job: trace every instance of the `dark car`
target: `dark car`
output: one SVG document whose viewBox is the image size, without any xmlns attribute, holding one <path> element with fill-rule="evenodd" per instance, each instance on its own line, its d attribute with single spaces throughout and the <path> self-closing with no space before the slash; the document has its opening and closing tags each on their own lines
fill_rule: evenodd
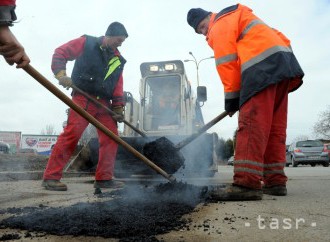
<svg viewBox="0 0 330 242">
<path fill-rule="evenodd" d="M 234 164 L 234 156 L 232 156 L 228 159 L 227 164 L 228 165 L 229 165 L 233 166 Z"/>
<path fill-rule="evenodd" d="M 0 141 L 0 153 L 8 154 L 10 149 L 10 148 L 9 144 L 5 143 Z"/>
<path fill-rule="evenodd" d="M 319 164 L 324 166 L 327 167 L 329 166 L 329 156 L 327 151 L 326 153 L 324 146 L 322 142 L 318 140 L 307 140 L 305 141 L 298 141 L 291 144 L 286 154 L 286 166 L 292 165 L 293 167 L 297 167 L 299 164 L 306 165 L 308 164 L 314 167 L 315 165 Z"/>
</svg>

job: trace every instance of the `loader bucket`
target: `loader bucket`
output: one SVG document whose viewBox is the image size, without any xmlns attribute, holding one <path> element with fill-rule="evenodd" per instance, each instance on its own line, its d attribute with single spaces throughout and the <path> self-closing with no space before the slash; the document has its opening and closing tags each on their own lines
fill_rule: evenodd
<svg viewBox="0 0 330 242">
<path fill-rule="evenodd" d="M 156 158 L 155 163 L 164 170 L 171 174 L 182 171 L 185 177 L 212 177 L 217 170 L 216 164 L 217 160 L 215 152 L 218 138 L 215 133 L 202 135 L 190 145 L 186 146 L 179 150 L 173 149 L 173 145 L 185 139 L 188 136 L 167 136 L 166 139 L 164 137 L 156 136 L 151 137 L 151 144 L 143 137 L 122 137 L 122 139 L 143 154 L 145 152 L 151 156 Z M 134 155 L 127 151 L 122 146 L 118 146 L 118 150 L 115 165 L 115 177 L 121 178 L 134 177 L 150 177 L 157 176 L 158 174 L 142 163 Z M 86 146 L 87 152 L 81 152 L 71 167 L 78 171 L 89 171 L 94 172 L 98 162 L 99 145 L 98 138 L 92 138 Z"/>
<path fill-rule="evenodd" d="M 143 148 L 143 154 L 149 159 L 153 160 L 156 164 L 167 172 L 171 174 L 173 174 L 182 167 L 184 166 L 184 163 L 185 159 L 183 155 L 175 146 L 170 140 L 165 137 L 162 137 L 146 144 Z"/>
</svg>

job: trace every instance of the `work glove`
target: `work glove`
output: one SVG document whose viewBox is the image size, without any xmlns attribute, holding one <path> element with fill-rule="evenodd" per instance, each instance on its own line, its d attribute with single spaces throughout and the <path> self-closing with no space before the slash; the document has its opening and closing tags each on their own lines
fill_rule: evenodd
<svg viewBox="0 0 330 242">
<path fill-rule="evenodd" d="M 237 111 L 239 110 L 239 98 L 236 98 L 232 99 L 225 99 L 225 112 L 226 110 L 231 118 L 236 112 Z"/>
<path fill-rule="evenodd" d="M 69 89 L 72 85 L 72 79 L 66 75 L 66 71 L 64 70 L 62 70 L 58 72 L 55 76 L 55 77 L 59 82 L 60 86 L 61 85 L 68 90 L 69 90 Z"/>
<path fill-rule="evenodd" d="M 116 114 L 114 117 L 117 121 L 121 123 L 122 122 L 124 121 L 124 107 L 122 106 L 113 106 L 112 109 Z"/>
</svg>

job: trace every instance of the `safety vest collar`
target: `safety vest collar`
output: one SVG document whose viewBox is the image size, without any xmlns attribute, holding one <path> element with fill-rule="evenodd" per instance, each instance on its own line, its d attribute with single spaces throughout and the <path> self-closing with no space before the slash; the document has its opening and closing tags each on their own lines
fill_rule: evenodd
<svg viewBox="0 0 330 242">
<path fill-rule="evenodd" d="M 222 10 L 218 13 L 216 15 L 214 19 L 214 22 L 216 22 L 219 18 L 232 12 L 238 9 L 239 5 L 240 4 L 235 4 L 237 5 L 233 5 L 226 8 Z"/>
<path fill-rule="evenodd" d="M 240 4 L 236 4 L 228 7 L 222 10 L 218 13 L 212 13 L 211 17 L 210 18 L 208 30 L 208 33 L 210 33 L 210 31 L 214 25 L 217 21 L 218 20 L 224 16 L 225 16 L 237 10 L 240 6 Z M 208 41 L 209 38 L 207 34 L 206 40 Z"/>
<path fill-rule="evenodd" d="M 219 13 L 215 14 L 214 19 L 213 17 L 212 23 L 210 20 L 210 24 L 212 24 L 212 25 L 216 22 L 221 18 L 230 14 L 238 10 L 240 10 L 244 8 L 247 9 L 252 12 L 252 11 L 253 10 L 248 7 L 244 5 L 240 4 L 235 4 L 237 5 L 233 5 L 226 8 L 220 11 Z"/>
</svg>

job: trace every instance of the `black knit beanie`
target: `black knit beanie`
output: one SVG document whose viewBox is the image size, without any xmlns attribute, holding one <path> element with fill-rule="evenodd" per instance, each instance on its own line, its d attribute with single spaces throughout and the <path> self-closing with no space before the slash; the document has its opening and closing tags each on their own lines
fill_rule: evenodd
<svg viewBox="0 0 330 242">
<path fill-rule="evenodd" d="M 111 23 L 107 29 L 106 33 L 104 34 L 107 36 L 125 36 L 127 39 L 128 35 L 128 34 L 123 24 L 122 24 L 118 22 L 114 22 L 112 23 Z"/>
<path fill-rule="evenodd" d="M 200 22 L 210 14 L 212 13 L 207 11 L 206 11 L 200 8 L 192 8 L 194 9 L 190 9 L 187 15 L 187 21 L 190 26 L 197 32 L 197 28 Z"/>
</svg>

